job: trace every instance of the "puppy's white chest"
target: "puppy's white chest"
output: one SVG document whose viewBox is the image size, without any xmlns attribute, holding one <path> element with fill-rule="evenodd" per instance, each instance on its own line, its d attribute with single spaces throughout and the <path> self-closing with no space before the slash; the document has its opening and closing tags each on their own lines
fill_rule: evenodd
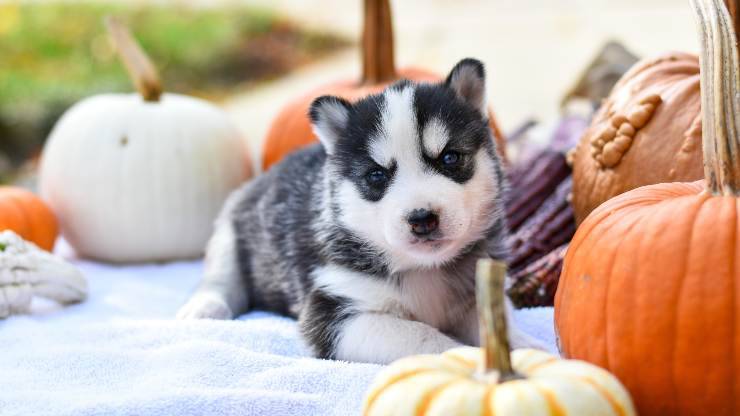
<svg viewBox="0 0 740 416">
<path fill-rule="evenodd" d="M 422 322 L 443 330 L 450 329 L 460 321 L 471 306 L 471 299 L 463 299 L 453 288 L 447 277 L 436 270 L 407 272 L 397 280 L 376 278 L 335 266 L 326 266 L 317 270 L 315 275 L 317 286 L 330 293 L 350 299 L 353 307 L 365 312 L 389 313 L 401 317 Z"/>
<path fill-rule="evenodd" d="M 420 321 L 441 329 L 449 329 L 458 322 L 461 316 L 467 308 L 469 302 L 464 299 L 460 299 L 452 289 L 447 277 L 437 271 L 414 271 L 403 276 L 399 290 L 399 301 L 404 311 L 409 314 L 410 319 Z"/>
</svg>

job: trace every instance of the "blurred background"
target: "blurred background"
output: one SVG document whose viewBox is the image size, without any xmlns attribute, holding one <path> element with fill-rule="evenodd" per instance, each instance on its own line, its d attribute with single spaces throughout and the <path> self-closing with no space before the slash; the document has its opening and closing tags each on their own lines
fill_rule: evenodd
<svg viewBox="0 0 740 416">
<path fill-rule="evenodd" d="M 360 76 L 359 44 L 362 25 L 362 2 L 358 0 L 327 0 L 51 1 L 0 1 L 0 183 L 33 183 L 35 163 L 47 134 L 61 113 L 80 98 L 103 92 L 134 90 L 110 47 L 101 19 L 109 13 L 125 20 L 159 68 L 167 91 L 191 94 L 213 100 L 226 109 L 250 145 L 255 162 L 260 159 L 260 144 L 274 115 L 290 99 L 333 80 Z M 697 51 L 698 45 L 688 3 L 682 0 L 396 0 L 392 0 L 397 66 L 417 65 L 444 74 L 462 57 L 473 56 L 486 62 L 489 78 L 489 100 L 504 131 L 509 134 L 528 119 L 545 123 L 559 116 L 563 97 L 577 90 L 583 73 L 610 40 L 617 62 L 631 63 L 635 57 L 645 57 L 669 50 Z"/>
</svg>

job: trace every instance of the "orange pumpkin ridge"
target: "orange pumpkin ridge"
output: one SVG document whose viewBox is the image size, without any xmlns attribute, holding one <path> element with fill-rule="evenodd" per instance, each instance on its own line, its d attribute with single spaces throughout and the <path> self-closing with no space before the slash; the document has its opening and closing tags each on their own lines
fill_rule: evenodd
<svg viewBox="0 0 740 416">
<path fill-rule="evenodd" d="M 27 222 L 21 208 L 15 198 L 14 199 L 11 192 L 6 192 L 4 198 L 0 199 L 0 212 L 2 212 L 2 216 L 0 216 L 0 230 L 11 229 L 22 236 L 27 236 L 30 238 L 31 233 Z"/>
<path fill-rule="evenodd" d="M 58 236 L 58 226 L 55 216 L 51 210 L 42 200 L 32 193 L 23 189 L 6 186 L 0 186 L 0 231 L 10 229 L 23 238 L 34 243 L 43 249 L 51 251 Z"/>
<path fill-rule="evenodd" d="M 33 216 L 36 210 L 36 206 L 30 206 L 24 207 L 24 197 L 16 190 L 12 190 L 8 196 L 10 205 L 13 206 L 18 214 L 18 220 L 19 224 L 23 224 L 22 226 L 29 240 L 34 241 L 38 241 L 39 233 L 36 228 L 33 220 Z"/>
<path fill-rule="evenodd" d="M 53 247 L 57 236 L 57 222 L 55 216 L 51 213 L 49 208 L 44 204 L 28 206 L 24 209 L 24 199 L 27 197 L 24 192 L 17 190 L 10 197 L 15 200 L 18 211 L 23 218 L 28 234 L 28 240 L 35 242 L 42 247 Z M 47 230 L 54 230 L 53 234 L 47 231 Z"/>
</svg>

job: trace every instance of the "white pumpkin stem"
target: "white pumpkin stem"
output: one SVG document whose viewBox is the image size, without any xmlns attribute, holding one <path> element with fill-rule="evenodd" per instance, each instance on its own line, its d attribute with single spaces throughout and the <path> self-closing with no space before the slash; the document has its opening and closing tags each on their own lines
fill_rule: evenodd
<svg viewBox="0 0 740 416">
<path fill-rule="evenodd" d="M 737 41 L 733 22 L 727 8 L 722 0 L 690 0 L 699 30 L 701 49 L 700 59 L 702 111 L 702 133 L 705 176 L 708 191 L 714 195 L 740 196 L 740 100 Z"/>
<path fill-rule="evenodd" d="M 390 5 L 389 0 L 364 0 L 364 24 L 362 44 L 362 60 L 363 70 L 361 83 L 366 84 L 374 84 L 392 81 L 396 76 L 394 57 L 394 39 Z"/>
<path fill-rule="evenodd" d="M 157 70 L 150 59 L 132 35 L 127 27 L 117 19 L 112 17 L 105 17 L 105 23 L 108 34 L 113 46 L 126 68 L 132 81 L 139 93 L 145 101 L 152 102 L 158 102 L 163 91 L 162 86 Z"/>
<path fill-rule="evenodd" d="M 499 379 L 504 380 L 518 377 L 512 368 L 510 355 L 511 351 L 508 338 L 505 302 L 504 284 L 507 267 L 503 262 L 487 259 L 482 259 L 477 262 L 476 275 L 476 292 L 481 344 L 484 351 L 484 359 L 482 371 L 486 373 L 495 372 L 499 373 Z"/>
</svg>

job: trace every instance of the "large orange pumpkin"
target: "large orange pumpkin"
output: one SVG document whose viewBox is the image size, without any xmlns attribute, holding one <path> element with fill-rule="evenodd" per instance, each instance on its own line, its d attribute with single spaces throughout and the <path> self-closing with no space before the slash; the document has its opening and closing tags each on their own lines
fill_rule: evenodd
<svg viewBox="0 0 740 416">
<path fill-rule="evenodd" d="M 670 53 L 651 59 L 647 59 L 637 63 L 621 78 L 600 108 L 576 149 L 573 160 L 573 207 L 578 224 L 596 207 L 610 198 L 632 189 L 645 185 L 665 182 L 697 180 L 702 177 L 700 97 L 699 84 L 699 64 L 697 56 L 684 53 Z"/>
<path fill-rule="evenodd" d="M 423 69 L 410 67 L 396 70 L 394 60 L 393 32 L 389 0 L 364 0 L 364 25 L 362 51 L 362 64 L 363 72 L 361 80 L 343 80 L 320 87 L 288 103 L 278 114 L 271 124 L 263 145 L 262 168 L 266 170 L 285 156 L 296 149 L 317 141 L 312 129 L 308 115 L 309 108 L 314 99 L 322 95 L 336 95 L 351 101 L 357 100 L 367 95 L 379 92 L 389 84 L 401 78 L 422 82 L 437 82 L 443 80 L 439 75 Z M 504 138 L 492 112 L 489 111 L 490 126 L 498 144 L 499 152 L 504 156 Z"/>
<path fill-rule="evenodd" d="M 720 0 L 692 0 L 702 34 L 701 79 L 703 116 L 703 152 L 706 182 L 656 184 L 635 189 L 609 200 L 591 213 L 580 226 L 568 250 L 555 301 L 555 320 L 561 349 L 565 357 L 583 359 L 604 367 L 616 375 L 631 393 L 641 415 L 730 415 L 740 413 L 740 339 L 740 81 L 735 41 L 727 12 Z"/>
<path fill-rule="evenodd" d="M 7 230 L 12 230 L 24 239 L 34 243 L 43 249 L 51 251 L 58 236 L 58 226 L 56 218 L 50 208 L 39 198 L 29 191 L 20 188 L 5 186 L 0 186 L 0 231 Z"/>
</svg>

